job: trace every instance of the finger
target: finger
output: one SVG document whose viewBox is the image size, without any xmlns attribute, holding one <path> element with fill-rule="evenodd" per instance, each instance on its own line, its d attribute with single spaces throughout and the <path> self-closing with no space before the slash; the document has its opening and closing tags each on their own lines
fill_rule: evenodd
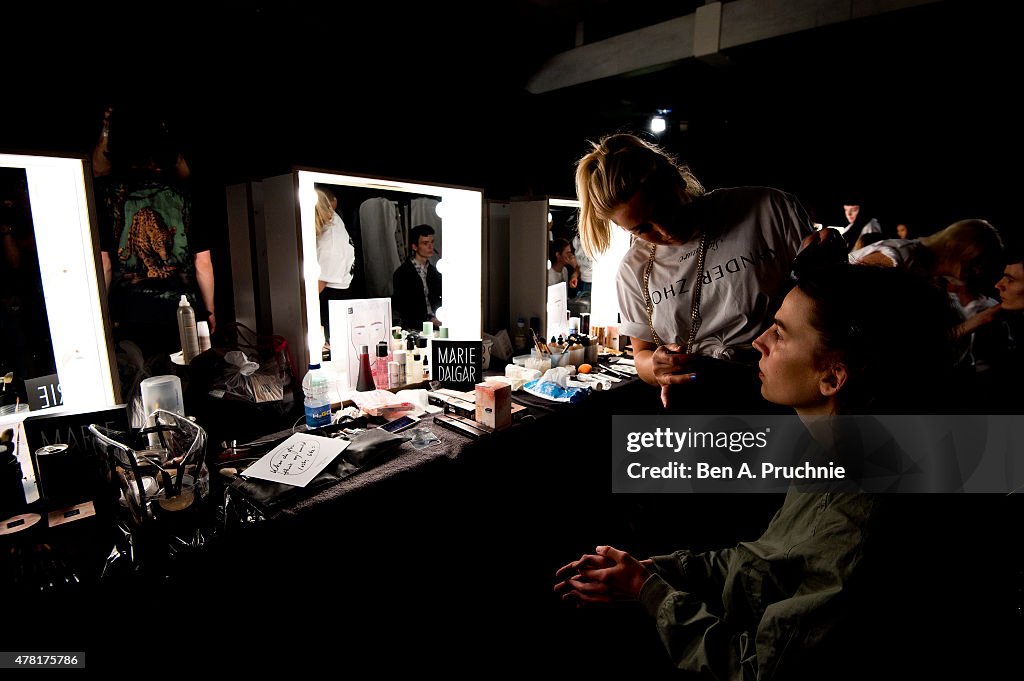
<svg viewBox="0 0 1024 681">
<path fill-rule="evenodd" d="M 668 385 L 662 385 L 661 390 L 661 401 L 664 408 L 667 409 L 669 408 L 669 397 L 670 391 Z"/>
<path fill-rule="evenodd" d="M 606 546 L 597 546 L 596 549 L 597 553 L 608 558 L 616 563 L 620 563 L 625 559 L 629 557 L 629 554 L 610 546 L 604 545 Z"/>
<path fill-rule="evenodd" d="M 562 577 L 565 574 L 576 571 L 576 565 L 577 561 L 574 561 L 561 567 L 556 570 L 555 575 L 558 578 Z"/>
<path fill-rule="evenodd" d="M 606 567 L 610 564 L 607 558 L 599 555 L 591 554 L 584 554 L 581 558 L 572 564 L 575 569 L 579 570 L 587 568 L 593 568 Z"/>
<path fill-rule="evenodd" d="M 684 374 L 663 374 L 658 377 L 659 382 L 663 388 L 663 403 L 665 400 L 665 388 L 672 385 L 679 385 L 698 382 L 698 373 L 686 373 Z"/>
<path fill-rule="evenodd" d="M 593 554 L 587 554 L 577 562 L 577 569 L 592 569 L 613 566 L 614 562 L 604 556 Z"/>
<path fill-rule="evenodd" d="M 553 586 L 553 591 L 556 593 L 571 591 L 572 587 L 568 579 L 559 582 Z"/>
<path fill-rule="evenodd" d="M 607 594 L 600 594 L 582 593 L 575 590 L 572 594 L 572 600 L 576 600 L 580 602 L 588 604 L 605 603 L 610 603 L 613 601 L 613 597 Z"/>
<path fill-rule="evenodd" d="M 572 579 L 568 582 L 574 591 L 583 595 L 608 595 L 610 591 L 610 587 L 606 583 L 595 581 L 584 581 Z"/>
<path fill-rule="evenodd" d="M 563 566 L 558 569 L 555 574 L 556 578 L 561 578 L 571 574 L 575 574 L 581 569 L 585 567 L 596 567 L 607 566 L 608 561 L 604 557 L 591 554 L 584 554 L 577 560 Z"/>
</svg>

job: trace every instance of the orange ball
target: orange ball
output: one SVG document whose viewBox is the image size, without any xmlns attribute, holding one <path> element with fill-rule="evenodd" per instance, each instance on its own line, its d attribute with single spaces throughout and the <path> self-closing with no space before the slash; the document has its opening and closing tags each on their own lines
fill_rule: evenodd
<svg viewBox="0 0 1024 681">
<path fill-rule="evenodd" d="M 578 368 L 578 373 L 583 374 L 589 374 L 592 370 L 592 366 L 589 364 L 581 364 Z"/>
</svg>

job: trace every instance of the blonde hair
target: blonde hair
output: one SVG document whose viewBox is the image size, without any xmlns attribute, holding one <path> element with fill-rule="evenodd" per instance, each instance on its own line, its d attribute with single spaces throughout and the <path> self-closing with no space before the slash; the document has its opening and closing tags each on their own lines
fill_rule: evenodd
<svg viewBox="0 0 1024 681">
<path fill-rule="evenodd" d="M 660 147 L 629 134 L 606 135 L 599 143 L 591 142 L 592 150 L 577 161 L 576 178 L 577 197 L 580 202 L 579 233 L 583 248 L 590 257 L 595 257 L 608 249 L 611 241 L 611 228 L 610 216 L 613 210 L 629 201 L 637 191 L 643 189 L 651 193 L 654 200 L 661 200 L 670 195 L 678 196 L 681 192 L 692 198 L 703 195 L 705 190 L 687 166 L 681 163 L 671 154 Z"/>
<path fill-rule="evenodd" d="M 1001 275 L 1003 267 L 1003 243 L 998 231 L 987 221 L 979 219 L 968 219 L 959 221 L 934 234 L 920 238 L 921 244 L 931 251 L 938 262 L 955 263 L 959 266 L 958 279 L 976 286 L 991 286 Z"/>
<path fill-rule="evenodd" d="M 323 232 L 327 225 L 333 218 L 334 212 L 330 198 L 327 193 L 320 189 L 316 189 L 317 198 L 317 202 L 315 206 L 315 221 L 316 235 L 319 236 Z"/>
</svg>

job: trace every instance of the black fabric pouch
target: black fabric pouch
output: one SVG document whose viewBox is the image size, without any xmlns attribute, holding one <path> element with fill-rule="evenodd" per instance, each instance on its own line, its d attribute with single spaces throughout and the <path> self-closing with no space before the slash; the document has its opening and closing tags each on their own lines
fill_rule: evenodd
<svg viewBox="0 0 1024 681">
<path fill-rule="evenodd" d="M 302 487 L 256 479 L 249 479 L 239 476 L 230 483 L 231 487 L 266 515 L 271 515 L 289 505 L 311 496 L 362 470 L 376 466 L 394 456 L 402 443 L 409 440 L 407 436 L 396 435 L 375 427 L 350 438 L 350 445 L 306 486 Z"/>
</svg>

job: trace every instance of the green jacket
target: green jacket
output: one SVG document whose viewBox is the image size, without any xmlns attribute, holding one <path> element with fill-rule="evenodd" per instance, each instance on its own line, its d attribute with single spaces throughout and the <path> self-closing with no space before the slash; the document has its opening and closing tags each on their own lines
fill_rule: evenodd
<svg viewBox="0 0 1024 681">
<path fill-rule="evenodd" d="M 639 599 L 655 620 L 662 640 L 674 662 L 680 669 L 711 674 L 714 678 L 736 680 L 804 677 L 842 635 L 840 629 L 852 603 L 850 585 L 862 563 L 864 542 L 877 506 L 875 496 L 859 493 L 803 493 L 790 489 L 782 506 L 760 539 L 722 550 L 696 554 L 686 551 L 654 557 L 654 573 L 644 584 Z"/>
</svg>

